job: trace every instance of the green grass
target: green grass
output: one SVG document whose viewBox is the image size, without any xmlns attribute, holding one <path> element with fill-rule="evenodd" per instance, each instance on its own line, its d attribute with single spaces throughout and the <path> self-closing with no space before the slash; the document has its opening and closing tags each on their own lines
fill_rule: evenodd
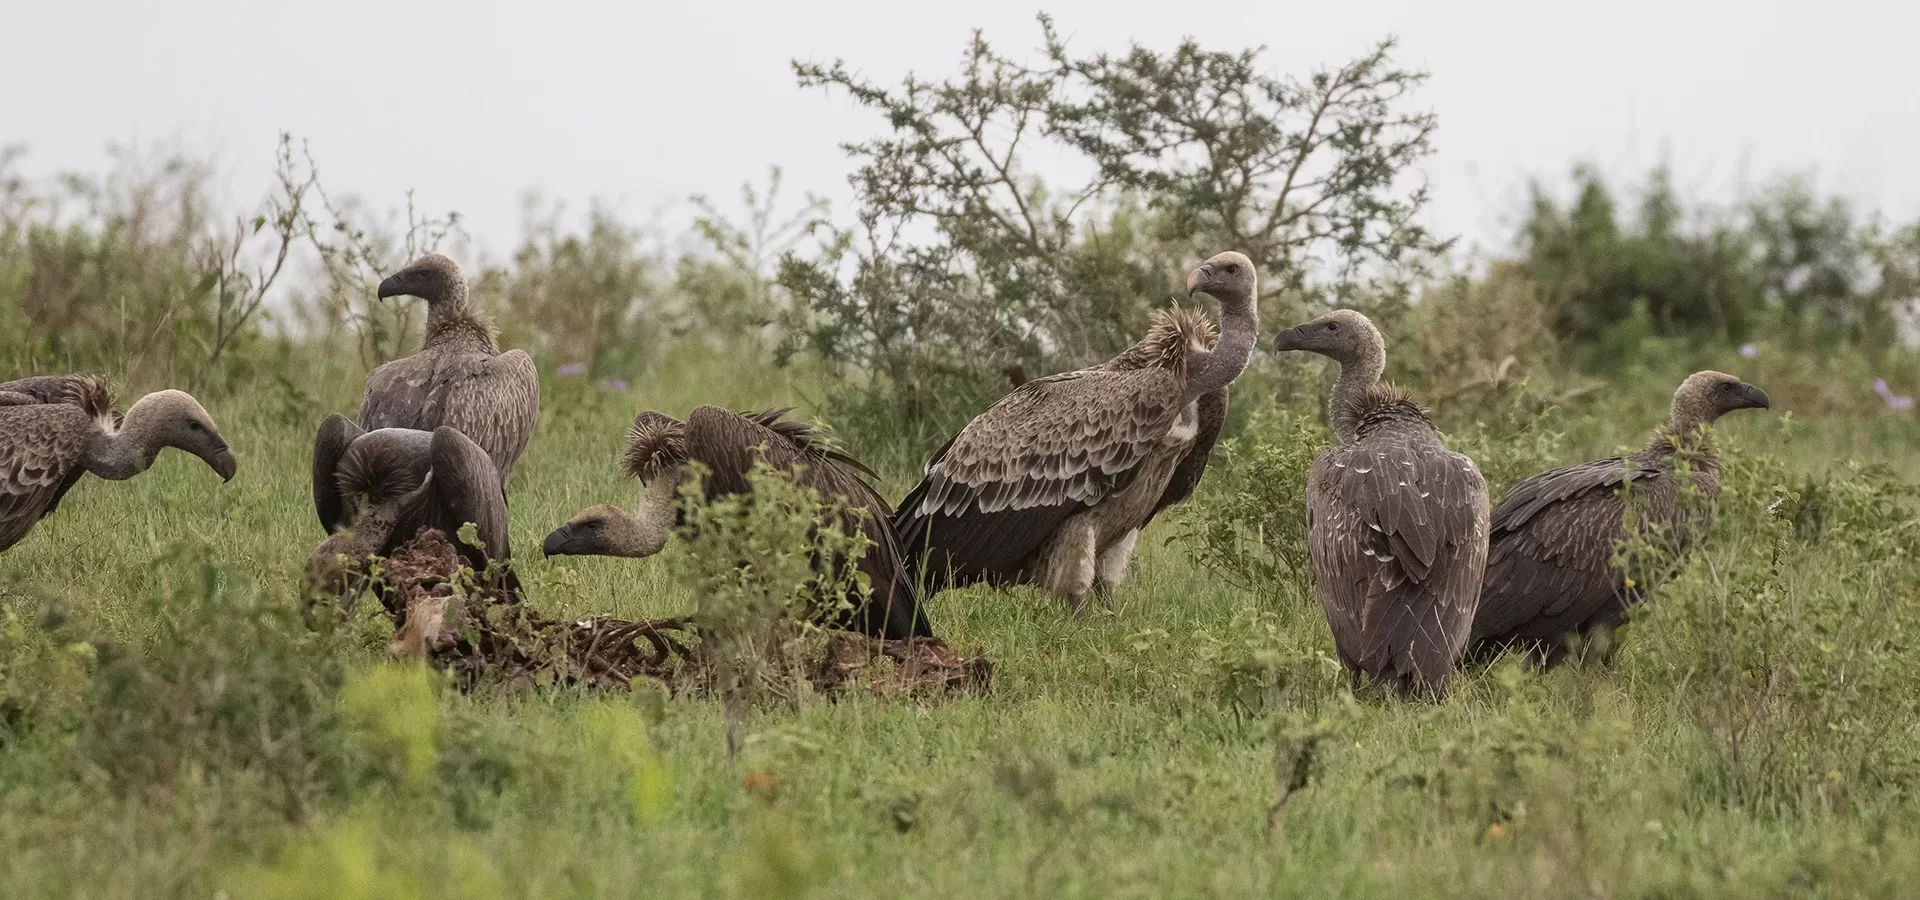
<svg viewBox="0 0 1920 900">
<path fill-rule="evenodd" d="M 1194 564 L 1175 523 L 1156 525 L 1113 612 L 1075 621 L 1033 591 L 963 590 L 932 601 L 936 629 L 997 666 L 989 696 L 934 703 L 855 697 L 756 711 L 738 764 L 726 760 L 717 702 L 643 695 L 458 693 L 383 663 L 375 624 L 336 639 L 308 635 L 291 613 L 302 561 L 321 536 L 307 497 L 311 428 L 327 410 L 353 411 L 361 373 L 318 370 L 292 390 L 268 384 L 208 404 L 242 461 L 231 485 L 176 452 L 130 483 L 85 482 L 0 567 L 0 897 L 527 897 L 786 896 L 1084 897 L 1905 896 L 1920 876 L 1920 666 L 1920 538 L 1903 484 L 1920 478 L 1920 427 L 1888 419 L 1794 421 L 1769 413 L 1729 423 L 1727 492 L 1712 546 L 1661 593 L 1614 667 L 1523 677 L 1510 668 L 1464 674 L 1444 705 L 1364 705 L 1349 699 L 1317 606 L 1301 583 L 1241 587 Z M 513 479 L 513 541 L 534 602 L 548 612 L 673 615 L 694 605 L 675 575 L 677 549 L 647 561 L 538 559 L 540 537 L 585 505 L 634 497 L 614 464 L 626 423 L 641 405 L 682 413 L 696 403 L 810 406 L 808 384 L 761 365 L 693 366 L 693 354 L 668 354 L 625 395 L 549 376 L 542 425 Z M 1557 413 L 1546 446 L 1558 464 L 1638 442 L 1663 405 L 1653 386 Z M 1267 830 L 1278 756 L 1306 775 Z M 1856 475 L 1848 460 L 1891 467 L 1900 478 Z"/>
</svg>

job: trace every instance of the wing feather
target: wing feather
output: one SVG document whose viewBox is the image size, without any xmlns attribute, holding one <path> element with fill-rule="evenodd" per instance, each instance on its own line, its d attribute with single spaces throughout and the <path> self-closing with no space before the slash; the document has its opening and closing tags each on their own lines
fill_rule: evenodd
<svg viewBox="0 0 1920 900">
<path fill-rule="evenodd" d="M 502 354 L 425 352 L 384 364 L 369 375 L 359 423 L 369 430 L 392 427 L 431 431 L 442 426 L 454 427 L 469 437 L 492 457 L 503 481 L 528 442 L 539 417 L 538 371 L 527 352 L 515 349 Z"/>
<path fill-rule="evenodd" d="M 479 444 L 457 429 L 444 425 L 434 431 L 430 444 L 431 473 L 428 499 L 435 525 L 459 546 L 470 567 L 482 572 L 494 563 L 495 577 L 507 579 L 509 589 L 517 589 L 517 581 L 506 564 L 510 558 L 508 509 L 501 479 L 490 457 Z M 464 524 L 473 523 L 479 546 L 474 546 L 459 536 Z"/>
<path fill-rule="evenodd" d="M 1489 512 L 1484 481 L 1469 458 L 1447 450 L 1433 433 L 1408 435 L 1394 429 L 1321 453 L 1309 471 L 1309 547 L 1320 595 L 1342 659 L 1351 667 L 1411 695 L 1442 692 L 1455 659 L 1465 645 L 1485 563 Z"/>
<path fill-rule="evenodd" d="M 1629 483 L 1657 498 L 1672 494 L 1672 478 L 1653 457 L 1637 454 L 1587 462 L 1535 475 L 1515 486 L 1494 510 L 1487 573 L 1473 624 L 1472 656 L 1484 662 L 1509 647 L 1524 646 L 1539 652 L 1544 661 L 1559 657 L 1555 649 L 1566 635 L 1622 623 L 1632 596 L 1612 561 L 1621 536 L 1625 506 L 1622 491 Z"/>
<path fill-rule="evenodd" d="M 60 403 L 0 407 L 0 551 L 6 550 L 23 538 L 40 519 L 51 513 L 67 490 L 83 475 L 86 446 L 98 429 L 98 422 L 79 406 Z"/>
<path fill-rule="evenodd" d="M 336 474 L 340 461 L 354 441 L 366 432 L 353 422 L 338 414 L 331 414 L 323 421 L 316 434 L 312 463 L 312 493 L 316 513 L 324 529 L 330 534 L 345 527 L 345 503 L 340 491 Z"/>
<path fill-rule="evenodd" d="M 744 415 L 715 406 L 697 407 L 687 418 L 687 455 L 707 468 L 707 497 L 748 492 L 751 486 L 747 476 L 762 455 L 770 466 L 791 474 L 797 483 L 815 490 L 823 499 L 842 503 L 849 512 L 844 527 L 857 528 L 874 543 L 858 564 L 869 579 L 871 595 L 855 609 L 851 625 L 868 634 L 889 638 L 930 637 L 933 633 L 906 571 L 901 545 L 888 519 L 889 505 L 864 477 L 866 467 L 850 456 L 825 444 L 803 423 L 783 419 L 784 409 Z"/>
<path fill-rule="evenodd" d="M 1085 370 L 1028 381 L 969 423 L 929 465 L 926 475 L 896 511 L 893 521 L 910 559 L 926 556 L 923 572 L 933 584 L 964 584 L 1008 575 L 1021 568 L 1068 516 L 1093 505 L 1128 483 L 1135 469 L 1174 424 L 1184 404 L 1184 381 L 1177 373 L 1160 368 L 1128 370 Z"/>
<path fill-rule="evenodd" d="M 1199 397 L 1197 402 L 1198 424 L 1193 444 L 1176 468 L 1166 490 L 1142 526 L 1143 528 L 1164 509 L 1184 502 L 1190 498 L 1204 474 L 1210 459 L 1211 452 L 1218 442 L 1225 423 L 1228 407 L 1228 389 L 1222 388 Z"/>
</svg>

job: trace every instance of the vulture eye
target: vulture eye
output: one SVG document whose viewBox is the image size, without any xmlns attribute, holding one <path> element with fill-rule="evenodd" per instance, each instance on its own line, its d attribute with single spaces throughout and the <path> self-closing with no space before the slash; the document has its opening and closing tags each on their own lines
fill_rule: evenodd
<svg viewBox="0 0 1920 900">
<path fill-rule="evenodd" d="M 1339 326 L 1337 322 L 1330 322 L 1325 325 L 1325 330 L 1330 332 L 1338 330 Z"/>
<path fill-rule="evenodd" d="M 189 429 L 196 432 L 203 430 L 203 426 L 196 421 L 190 421 L 188 424 Z"/>
<path fill-rule="evenodd" d="M 1237 274 L 1238 270 L 1237 264 L 1230 264 L 1225 267 L 1225 272 L 1230 275 Z"/>
</svg>

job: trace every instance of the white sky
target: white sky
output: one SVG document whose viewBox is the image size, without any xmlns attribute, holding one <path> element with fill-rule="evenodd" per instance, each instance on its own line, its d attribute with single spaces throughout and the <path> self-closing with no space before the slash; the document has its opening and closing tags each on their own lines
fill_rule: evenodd
<svg viewBox="0 0 1920 900">
<path fill-rule="evenodd" d="M 577 212 L 598 196 L 632 219 L 646 219 L 696 191 L 730 201 L 738 184 L 780 163 L 791 187 L 845 200 L 847 164 L 836 143 L 877 133 L 881 123 L 842 97 L 796 88 L 789 60 L 842 58 L 888 84 L 911 69 L 936 77 L 953 72 L 972 26 L 1009 52 L 1038 47 L 1034 5 L 999 0 L 945 3 L 366 2 L 290 3 L 261 0 L 6 0 L 0 14 L 0 144 L 28 144 L 27 173 L 103 169 L 106 143 L 175 140 L 218 151 L 227 199 L 251 205 L 265 187 L 277 132 L 308 138 L 330 190 L 358 194 L 379 207 L 398 206 L 411 187 L 425 210 L 459 209 L 482 248 L 503 255 L 518 235 L 522 192 L 533 187 Z M 1837 0 L 1814 4 L 1767 2 L 1266 2 L 1249 4 L 1060 0 L 1046 6 L 1078 50 L 1123 49 L 1131 39 L 1165 50 L 1185 34 L 1222 49 L 1264 43 L 1271 68 L 1294 73 L 1347 60 L 1390 32 L 1401 37 L 1401 59 L 1433 74 L 1418 100 L 1439 113 L 1438 155 L 1426 168 L 1436 195 L 1428 223 L 1482 244 L 1501 245 L 1522 207 L 1528 177 L 1561 178 L 1578 158 L 1618 174 L 1637 173 L 1666 157 L 1687 196 L 1721 200 L 1778 171 L 1814 171 L 1822 187 L 1847 193 L 1899 220 L 1920 218 L 1920 82 L 1911 56 L 1920 3 Z"/>
</svg>

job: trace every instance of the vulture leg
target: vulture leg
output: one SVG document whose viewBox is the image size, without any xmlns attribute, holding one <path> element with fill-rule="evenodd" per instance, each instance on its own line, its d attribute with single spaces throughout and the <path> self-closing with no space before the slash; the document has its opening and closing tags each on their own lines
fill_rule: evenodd
<svg viewBox="0 0 1920 900">
<path fill-rule="evenodd" d="M 503 566 L 509 557 L 507 509 L 501 479 L 491 457 L 472 440 L 454 428 L 443 426 L 434 431 L 431 445 L 432 485 L 438 508 L 445 511 L 449 533 L 471 563 L 474 559 L 472 551 L 478 550 L 486 568 L 502 567 L 504 574 L 498 576 L 510 584 L 514 581 L 511 571 Z M 475 549 L 457 535 L 461 525 L 474 524 L 480 546 Z"/>
<path fill-rule="evenodd" d="M 344 504 L 334 474 L 341 458 L 354 440 L 367 432 L 358 425 L 340 414 L 331 414 L 322 423 L 316 436 L 312 468 L 312 488 L 315 510 L 324 529 L 331 533 L 343 527 Z"/>
<path fill-rule="evenodd" d="M 1043 558 L 1042 587 L 1067 600 L 1072 613 L 1077 616 L 1083 613 L 1087 593 L 1095 581 L 1097 524 L 1090 515 L 1081 514 L 1068 519 L 1056 534 Z"/>
<path fill-rule="evenodd" d="M 1120 538 L 1100 551 L 1097 565 L 1098 571 L 1094 590 L 1105 606 L 1111 610 L 1113 595 L 1118 586 L 1125 580 L 1129 572 L 1131 557 L 1137 544 L 1139 529 L 1132 529 Z"/>
</svg>

